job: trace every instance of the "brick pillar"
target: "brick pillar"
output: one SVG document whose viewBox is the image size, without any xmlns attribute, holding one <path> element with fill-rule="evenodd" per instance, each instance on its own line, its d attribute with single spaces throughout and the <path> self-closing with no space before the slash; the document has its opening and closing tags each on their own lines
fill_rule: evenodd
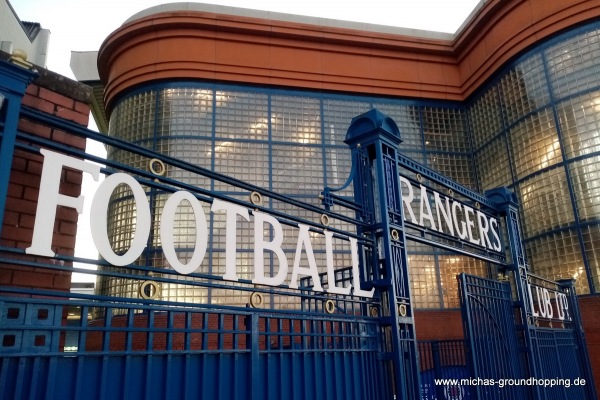
<svg viewBox="0 0 600 400">
<path fill-rule="evenodd" d="M 591 366 L 596 388 L 596 392 L 600 394 L 600 319 L 599 315 L 600 305 L 600 295 L 590 295 L 588 296 L 579 296 L 578 299 L 580 310 L 587 346 Z"/>
<path fill-rule="evenodd" d="M 43 157 L 38 153 L 16 149 L 13 159 L 4 219 L 0 239 L 0 245 L 11 248 L 23 249 L 31 245 L 39 188 Z M 37 67 L 40 76 L 28 87 L 21 106 L 39 110 L 87 127 L 92 96 L 91 88 L 44 69 Z M 3 263 L 0 275 L 0 285 L 66 291 L 70 290 L 71 272 L 21 266 Z M 57 254 L 70 256 L 74 254 L 78 215 L 74 209 L 59 207 L 54 228 L 53 249 Z M 18 126 L 19 131 L 51 140 L 81 150 L 85 150 L 85 139 L 49 126 L 34 123 L 21 117 Z M 82 172 L 63 170 L 60 192 L 69 196 L 77 196 L 81 193 Z M 34 257 L 18 254 L 19 259 L 60 265 L 60 261 L 41 257 Z M 11 258 L 18 257 L 11 254 Z"/>
</svg>

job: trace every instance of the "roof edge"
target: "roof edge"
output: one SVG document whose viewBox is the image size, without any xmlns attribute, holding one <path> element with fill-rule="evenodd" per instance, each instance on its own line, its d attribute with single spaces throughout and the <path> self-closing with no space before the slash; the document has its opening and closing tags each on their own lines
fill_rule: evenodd
<svg viewBox="0 0 600 400">
<path fill-rule="evenodd" d="M 451 41 L 456 37 L 456 34 L 450 33 L 408 28 L 386 25 L 308 16 L 237 7 L 208 4 L 204 3 L 179 2 L 177 3 L 169 3 L 156 6 L 150 7 L 135 14 L 126 20 L 122 25 L 123 26 L 143 18 L 162 13 L 179 12 L 202 12 L 212 14 L 218 14 L 239 17 L 247 17 L 275 21 L 288 22 L 325 27 L 348 29 L 377 33 L 384 33 L 388 34 Z M 486 0 L 482 0 L 482 4 Z"/>
</svg>

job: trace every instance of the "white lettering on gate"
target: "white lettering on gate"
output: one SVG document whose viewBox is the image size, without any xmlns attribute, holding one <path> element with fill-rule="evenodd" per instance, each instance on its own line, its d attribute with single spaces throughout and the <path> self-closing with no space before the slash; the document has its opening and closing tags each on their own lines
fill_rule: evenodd
<svg viewBox="0 0 600 400">
<path fill-rule="evenodd" d="M 160 224 L 160 234 L 161 244 L 166 260 L 173 269 L 181 274 L 190 274 L 200 267 L 205 255 L 207 248 L 208 231 L 206 217 L 203 209 L 201 205 L 191 193 L 182 191 L 178 191 L 170 195 L 164 206 Z M 196 240 L 192 257 L 187 264 L 183 264 L 177 257 L 174 240 L 174 222 L 177 209 L 182 201 L 187 201 L 190 205 L 195 215 Z"/>
<path fill-rule="evenodd" d="M 40 185 L 39 195 L 36 213 L 35 226 L 31 246 L 25 249 L 27 254 L 33 254 L 50 257 L 55 255 L 51 248 L 51 243 L 56 215 L 57 205 L 73 208 L 80 214 L 83 212 L 84 196 L 74 197 L 67 196 L 59 193 L 59 189 L 63 168 L 67 167 L 91 174 L 94 180 L 98 181 L 100 173 L 100 166 L 78 159 L 70 157 L 44 149 L 39 150 L 44 157 Z"/>
<path fill-rule="evenodd" d="M 107 262 L 117 266 L 126 266 L 138 259 L 146 247 L 150 233 L 151 223 L 150 206 L 144 189 L 132 176 L 122 173 L 116 173 L 107 177 L 100 185 L 92 200 L 93 217 L 90 222 L 92 238 L 99 253 Z M 237 217 L 250 221 L 250 212 L 254 220 L 254 276 L 252 283 L 273 286 L 283 285 L 288 275 L 288 261 L 282 247 L 284 237 L 281 223 L 271 215 L 214 198 L 211 209 L 212 213 L 225 212 L 226 225 L 225 242 L 225 273 L 222 278 L 229 281 L 238 281 L 236 268 L 237 254 Z M 159 235 L 167 263 L 177 272 L 185 275 L 195 272 L 204 260 L 209 238 L 206 214 L 199 200 L 191 192 L 177 191 L 169 196 L 162 211 Z M 345 287 L 336 287 L 333 251 L 333 233 L 328 231 L 321 233 L 311 231 L 308 225 L 298 224 L 297 243 L 289 288 L 298 288 L 298 276 L 312 277 L 314 291 L 348 294 L 369 298 L 373 297 L 375 289 L 363 290 L 360 286 L 358 240 L 350 237 L 340 238 L 350 244 L 353 283 Z M 80 215 L 83 211 L 85 196 L 73 197 L 59 194 L 61 174 L 64 167 L 91 174 L 97 182 L 100 174 L 100 165 L 43 149 L 44 160 L 38 202 L 31 246 L 25 249 L 27 254 L 52 257 L 56 254 L 51 249 L 57 205 L 74 208 Z M 114 190 L 121 185 L 127 185 L 133 194 L 136 210 L 135 232 L 129 248 L 124 254 L 116 254 L 111 246 L 107 232 L 109 202 Z M 174 241 L 174 229 L 176 212 L 184 201 L 193 209 L 196 232 L 194 251 L 189 261 L 185 264 L 178 259 Z M 326 268 L 329 285 L 327 290 L 322 289 L 310 234 L 325 236 Z M 277 258 L 277 271 L 273 276 L 265 270 L 265 252 L 272 252 Z M 433 216 L 428 203 L 429 216 L 425 217 L 433 224 Z M 307 257 L 308 267 L 302 265 L 303 254 Z M 265 239 L 266 233 L 272 236 L 270 240 Z"/>
<path fill-rule="evenodd" d="M 239 215 L 247 221 L 250 220 L 248 209 L 241 206 L 226 202 L 218 199 L 214 199 L 211 210 L 214 214 L 216 211 L 225 210 L 226 212 L 226 244 L 225 248 L 226 260 L 226 271 L 223 279 L 231 281 L 238 281 L 236 270 L 237 238 L 237 216 Z M 261 271 L 265 268 L 263 267 Z"/>
<path fill-rule="evenodd" d="M 278 286 L 284 283 L 288 270 L 288 261 L 281 247 L 283 240 L 283 231 L 281 225 L 277 219 L 267 214 L 256 211 L 253 214 L 255 218 L 254 225 L 254 238 L 255 242 L 254 255 L 255 278 L 253 279 L 253 283 L 268 285 L 273 286 Z M 264 249 L 271 251 L 277 256 L 279 263 L 279 271 L 275 277 L 265 276 L 264 263 Z M 264 223 L 266 222 L 271 226 L 273 233 L 273 240 L 269 242 L 264 240 Z"/>
<path fill-rule="evenodd" d="M 567 296 L 563 293 L 528 283 L 528 287 L 529 303 L 531 311 L 533 317 L 538 317 L 550 319 L 554 317 L 554 309 L 556 306 L 557 316 L 558 320 L 570 320 L 571 318 L 568 311 L 568 301 Z M 535 301 L 533 294 L 532 285 L 535 290 Z"/>
<path fill-rule="evenodd" d="M 435 231 L 447 233 L 452 236 L 457 236 L 462 240 L 467 240 L 471 243 L 499 252 L 502 248 L 498 230 L 499 226 L 498 220 L 455 200 L 450 199 L 432 190 L 434 199 L 432 208 L 427 190 L 424 185 L 419 185 L 420 194 L 419 205 L 419 217 L 417 221 L 412 205 L 414 198 L 413 186 L 409 180 L 401 176 L 400 181 L 404 189 L 401 194 L 402 204 L 405 210 L 404 218 L 412 223 Z"/>
<path fill-rule="evenodd" d="M 99 253 L 105 260 L 114 265 L 121 266 L 127 265 L 135 261 L 142 253 L 146 246 L 148 236 L 150 232 L 150 208 L 144 190 L 138 182 L 131 176 L 121 173 L 117 173 L 107 177 L 100 185 L 92 201 L 91 209 L 94 210 L 94 218 L 90 218 L 90 226 L 93 240 Z M 136 230 L 129 249 L 124 255 L 117 255 L 113 250 L 109 241 L 107 232 L 108 218 L 108 205 L 113 192 L 120 184 L 124 184 L 130 187 L 133 193 L 136 206 Z M 37 228 L 37 222 L 35 228 Z"/>
</svg>

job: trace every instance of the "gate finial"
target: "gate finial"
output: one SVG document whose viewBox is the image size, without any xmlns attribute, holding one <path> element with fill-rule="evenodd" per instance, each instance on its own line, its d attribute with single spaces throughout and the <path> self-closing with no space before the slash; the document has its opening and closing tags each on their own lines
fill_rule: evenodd
<svg viewBox="0 0 600 400">
<path fill-rule="evenodd" d="M 397 145 L 402 142 L 400 131 L 397 125 L 393 119 L 375 108 L 369 111 L 353 118 L 346 135 L 345 143 L 354 148 L 359 143 L 364 143 L 373 140 L 376 133 L 388 141 Z"/>
<path fill-rule="evenodd" d="M 518 207 L 518 202 L 517 197 L 515 193 L 509 189 L 505 187 L 500 187 L 485 191 L 485 196 L 491 201 L 495 203 L 498 206 L 509 206 Z"/>
</svg>

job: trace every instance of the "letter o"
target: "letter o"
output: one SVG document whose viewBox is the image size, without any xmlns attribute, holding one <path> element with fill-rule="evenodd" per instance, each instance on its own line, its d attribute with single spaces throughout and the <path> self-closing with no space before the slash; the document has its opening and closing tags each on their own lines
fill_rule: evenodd
<svg viewBox="0 0 600 400">
<path fill-rule="evenodd" d="M 160 229 L 160 236 L 163 252 L 167 261 L 174 270 L 181 274 L 187 275 L 193 272 L 199 267 L 203 260 L 206 252 L 208 232 L 206 217 L 203 209 L 200 203 L 190 192 L 183 191 L 179 191 L 172 194 L 168 199 L 165 204 L 161 218 Z M 174 218 L 180 203 L 185 200 L 189 202 L 195 215 L 196 231 L 196 242 L 194 248 L 194 252 L 190 260 L 187 264 L 183 264 L 178 258 L 175 248 L 174 237 Z"/>
<path fill-rule="evenodd" d="M 100 255 L 109 263 L 116 266 L 124 266 L 132 263 L 141 255 L 147 244 L 151 223 L 150 210 L 146 194 L 140 184 L 132 176 L 122 173 L 116 173 L 105 178 L 103 182 L 100 184 L 91 204 L 91 211 L 90 225 L 92 237 L 95 245 Z M 112 193 L 121 184 L 128 185 L 133 193 L 136 209 L 136 230 L 129 249 L 124 255 L 117 255 L 113 250 L 108 239 L 107 222 L 108 207 Z"/>
</svg>

